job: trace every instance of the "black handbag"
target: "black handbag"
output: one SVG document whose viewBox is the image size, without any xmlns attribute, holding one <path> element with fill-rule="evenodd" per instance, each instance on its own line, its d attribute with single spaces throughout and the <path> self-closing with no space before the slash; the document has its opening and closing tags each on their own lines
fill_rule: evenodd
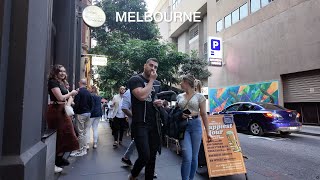
<svg viewBox="0 0 320 180">
<path fill-rule="evenodd" d="M 176 108 L 174 111 L 173 115 L 173 119 L 175 119 L 176 128 L 177 128 L 176 136 L 175 138 L 179 140 L 183 140 L 184 139 L 184 135 L 188 124 L 188 122 L 187 120 L 182 118 L 183 112 L 184 110 L 187 106 L 189 102 L 193 97 L 196 94 L 192 94 L 194 95 L 188 100 L 186 104 L 182 109 L 180 108 Z"/>
</svg>

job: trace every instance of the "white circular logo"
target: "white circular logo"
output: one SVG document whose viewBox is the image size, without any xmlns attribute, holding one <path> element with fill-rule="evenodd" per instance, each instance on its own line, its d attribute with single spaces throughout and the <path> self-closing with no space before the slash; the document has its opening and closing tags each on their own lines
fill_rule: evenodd
<svg viewBox="0 0 320 180">
<path fill-rule="evenodd" d="M 102 26 L 105 22 L 106 20 L 106 16 L 104 12 L 100 7 L 96 6 L 88 6 L 83 10 L 82 15 L 83 20 L 88 26 L 93 27 L 98 27 Z"/>
</svg>

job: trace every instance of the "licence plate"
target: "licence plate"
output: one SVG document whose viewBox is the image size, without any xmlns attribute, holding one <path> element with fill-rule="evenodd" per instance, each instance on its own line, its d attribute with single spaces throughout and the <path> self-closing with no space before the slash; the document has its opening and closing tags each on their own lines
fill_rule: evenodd
<svg viewBox="0 0 320 180">
<path fill-rule="evenodd" d="M 297 127 L 289 127 L 290 130 L 297 130 L 299 128 Z"/>
</svg>

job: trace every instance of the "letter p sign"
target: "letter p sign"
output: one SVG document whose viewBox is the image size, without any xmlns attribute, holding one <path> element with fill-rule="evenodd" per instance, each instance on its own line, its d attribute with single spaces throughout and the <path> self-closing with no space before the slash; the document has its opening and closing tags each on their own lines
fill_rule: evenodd
<svg viewBox="0 0 320 180">
<path fill-rule="evenodd" d="M 215 39 L 211 39 L 211 50 L 220 50 L 220 43 L 221 45 L 220 40 Z"/>
</svg>

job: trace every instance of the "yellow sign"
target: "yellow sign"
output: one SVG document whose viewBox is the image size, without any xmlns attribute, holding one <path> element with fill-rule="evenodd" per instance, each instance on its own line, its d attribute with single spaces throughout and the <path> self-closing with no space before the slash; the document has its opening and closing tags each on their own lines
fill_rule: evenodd
<svg viewBox="0 0 320 180">
<path fill-rule="evenodd" d="M 210 134 L 213 136 L 213 141 L 208 142 L 207 138 L 206 133 L 203 133 L 203 141 L 207 164 L 208 169 L 209 177 L 215 177 L 246 173 L 246 170 L 239 141 L 235 125 L 233 121 L 233 115 L 214 115 L 212 116 L 208 116 Z"/>
</svg>

